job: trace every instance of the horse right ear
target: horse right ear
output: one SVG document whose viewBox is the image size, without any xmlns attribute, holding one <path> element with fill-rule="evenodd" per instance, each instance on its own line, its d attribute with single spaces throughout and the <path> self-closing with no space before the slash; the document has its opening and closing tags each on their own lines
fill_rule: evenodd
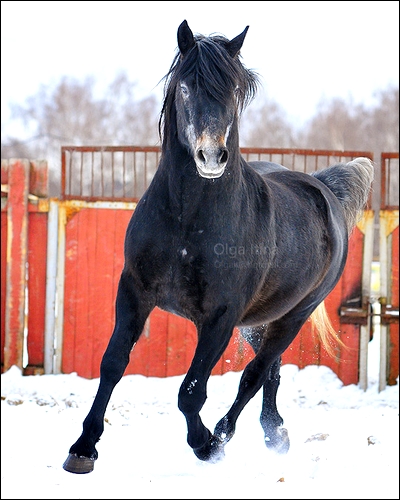
<svg viewBox="0 0 400 500">
<path fill-rule="evenodd" d="M 186 54 L 195 44 L 194 36 L 185 19 L 179 27 L 177 36 L 178 40 L 178 46 L 182 57 L 186 55 Z"/>
</svg>

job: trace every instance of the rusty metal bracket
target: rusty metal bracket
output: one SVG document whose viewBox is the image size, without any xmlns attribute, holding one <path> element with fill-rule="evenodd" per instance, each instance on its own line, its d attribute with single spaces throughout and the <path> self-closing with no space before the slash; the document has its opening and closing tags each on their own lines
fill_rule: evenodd
<svg viewBox="0 0 400 500">
<path fill-rule="evenodd" d="M 399 323 L 399 308 L 390 305 L 386 305 L 384 300 L 380 299 L 381 307 L 380 313 L 373 312 L 370 303 L 363 307 L 356 307 L 342 306 L 340 309 L 340 315 L 341 323 L 346 324 L 350 324 L 367 325 L 368 317 L 377 316 L 381 318 L 380 324 L 385 325 Z"/>
<path fill-rule="evenodd" d="M 371 305 L 368 301 L 363 307 L 358 307 L 344 306 L 340 307 L 339 314 L 341 323 L 345 324 L 349 324 L 368 325 L 368 317 L 371 317 L 373 314 Z"/>
<path fill-rule="evenodd" d="M 381 320 L 381 324 L 383 325 L 387 325 L 397 323 L 399 323 L 399 308 L 396 308 L 389 305 L 382 305 L 381 308 L 381 314 L 380 312 Z"/>
</svg>

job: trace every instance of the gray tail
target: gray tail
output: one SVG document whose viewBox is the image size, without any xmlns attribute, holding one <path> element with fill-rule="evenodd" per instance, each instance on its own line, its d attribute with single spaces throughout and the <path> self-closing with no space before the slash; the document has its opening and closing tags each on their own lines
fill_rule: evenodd
<svg viewBox="0 0 400 500">
<path fill-rule="evenodd" d="M 359 157 L 345 164 L 343 163 L 337 164 L 312 174 L 329 188 L 339 200 L 344 210 L 346 220 L 348 228 L 349 235 L 362 215 L 367 203 L 374 176 L 374 169 L 372 161 L 365 157 Z"/>
</svg>

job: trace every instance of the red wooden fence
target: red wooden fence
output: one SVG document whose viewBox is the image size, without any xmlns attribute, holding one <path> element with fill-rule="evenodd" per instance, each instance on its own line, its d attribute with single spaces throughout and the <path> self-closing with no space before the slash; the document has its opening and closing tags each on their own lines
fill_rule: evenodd
<svg viewBox="0 0 400 500">
<path fill-rule="evenodd" d="M 76 371 L 79 375 L 90 378 L 99 376 L 100 361 L 114 326 L 114 302 L 123 261 L 122 249 L 125 233 L 132 211 L 105 206 L 96 210 L 82 205 L 79 211 L 70 211 L 70 201 L 61 203 L 60 209 L 69 213 L 66 221 L 65 276 L 64 315 L 62 371 L 68 373 Z M 341 317 L 341 308 L 349 304 L 353 307 L 362 308 L 363 251 L 365 244 L 365 234 L 357 227 L 351 236 L 349 257 L 342 277 L 326 302 L 327 309 L 335 327 L 348 349 L 341 352 L 337 345 L 337 358 L 330 357 L 312 333 L 310 322 L 306 324 L 283 356 L 283 363 L 293 363 L 302 368 L 311 364 L 323 364 L 330 367 L 346 383 L 358 383 L 359 374 L 360 323 L 348 323 L 348 317 Z M 165 376 L 185 373 L 189 367 L 196 344 L 197 334 L 194 325 L 189 321 L 169 313 L 156 309 L 150 316 L 143 334 L 132 352 L 126 374 L 139 373 L 148 376 Z M 242 370 L 253 356 L 253 352 L 236 329 L 228 348 L 213 370 L 213 374 Z M 369 210 L 364 217 L 372 222 Z M 367 315 L 361 321 L 367 326 Z"/>
<path fill-rule="evenodd" d="M 54 342 L 50 345 L 59 359 L 48 372 L 75 372 L 84 377 L 98 377 L 101 358 L 114 326 L 114 303 L 119 276 L 123 263 L 123 241 L 126 227 L 134 209 L 136 196 L 109 197 L 103 192 L 94 197 L 92 193 L 84 198 L 84 182 L 64 183 L 63 200 L 47 199 L 47 163 L 22 160 L 2 161 L 1 262 L 1 339 L 2 371 L 14 364 L 24 368 L 24 374 L 43 373 L 46 353 L 45 322 L 50 313 L 48 306 L 55 297 L 46 297 L 46 285 L 49 281 L 47 244 L 55 239 L 58 245 L 57 301 L 52 313 L 62 319 L 54 330 Z M 362 377 L 365 336 L 369 334 L 369 278 L 372 241 L 368 237 L 373 219 L 373 212 L 369 209 L 351 236 L 349 255 L 343 276 L 326 302 L 329 315 L 347 348 L 343 351 L 337 348 L 337 358 L 331 358 L 315 339 L 308 322 L 283 356 L 283 363 L 293 363 L 302 368 L 310 364 L 322 364 L 330 367 L 345 384 L 358 383 Z M 189 321 L 157 309 L 149 317 L 143 333 L 133 351 L 126 373 L 140 373 L 147 376 L 167 376 L 186 373 L 196 345 L 197 334 L 194 325 Z M 365 152 L 322 152 L 306 150 L 249 149 L 242 152 L 249 159 L 267 159 L 280 162 L 294 169 L 315 170 L 320 167 L 318 158 L 325 156 L 325 166 L 332 163 L 334 155 L 342 158 L 373 155 Z M 392 222 L 389 243 L 392 250 L 389 273 L 394 273 L 394 280 L 390 279 L 390 304 L 385 304 L 386 317 L 391 319 L 387 381 L 394 384 L 398 373 L 398 358 L 393 353 L 398 342 L 398 321 L 393 320 L 398 302 L 398 209 L 397 205 L 397 225 Z M 242 370 L 253 355 L 251 348 L 235 330 L 229 346 L 214 369 L 213 374 Z M 63 172 L 71 179 L 75 178 L 72 158 L 78 148 L 67 148 L 63 153 L 72 155 L 68 162 L 63 156 Z M 49 202 L 56 203 L 59 211 L 57 230 L 48 230 Z M 128 190 L 116 182 L 111 188 L 126 194 Z M 144 163 L 146 175 L 141 185 L 150 179 Z M 130 152 L 135 148 L 125 147 L 123 151 Z M 81 193 L 72 192 L 76 185 Z M 125 156 L 120 163 L 125 167 Z M 150 149 L 142 154 L 150 155 Z"/>
<path fill-rule="evenodd" d="M 48 172 L 47 161 L 12 160 L 8 161 L 2 160 L 1 167 L 2 200 L 1 219 L 1 357 L 2 367 L 20 366 L 23 358 L 24 342 L 26 342 L 29 363 L 35 366 L 43 366 L 44 358 L 44 338 L 46 270 L 47 226 L 48 202 L 47 198 Z"/>
</svg>

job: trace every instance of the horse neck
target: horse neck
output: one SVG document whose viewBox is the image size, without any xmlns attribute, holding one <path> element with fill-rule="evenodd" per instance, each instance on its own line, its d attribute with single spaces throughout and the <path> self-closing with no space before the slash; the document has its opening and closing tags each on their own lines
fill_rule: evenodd
<svg viewBox="0 0 400 500">
<path fill-rule="evenodd" d="M 169 138 L 168 147 L 162 147 L 163 153 L 158 171 L 163 177 L 164 195 L 168 197 L 169 210 L 179 212 L 179 217 L 186 221 L 195 220 L 199 213 L 206 209 L 208 213 L 218 213 L 217 207 L 226 206 L 237 200 L 242 180 L 242 169 L 240 152 L 237 135 L 231 133 L 228 143 L 229 159 L 225 172 L 220 178 L 214 180 L 201 177 L 197 171 L 194 159 L 185 146 L 180 143 L 176 137 Z"/>
</svg>

